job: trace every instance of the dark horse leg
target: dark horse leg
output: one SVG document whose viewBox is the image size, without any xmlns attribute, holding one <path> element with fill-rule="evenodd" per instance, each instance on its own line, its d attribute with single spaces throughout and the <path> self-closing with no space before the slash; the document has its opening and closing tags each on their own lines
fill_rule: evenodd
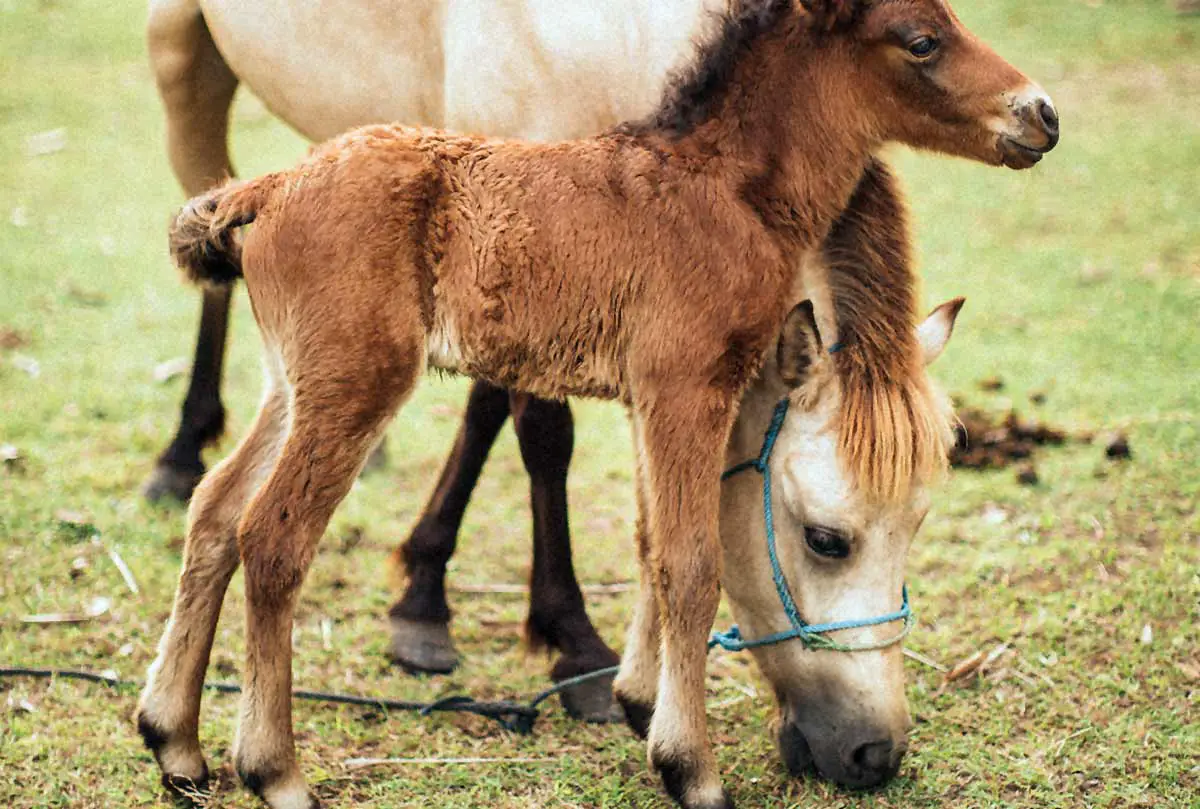
<svg viewBox="0 0 1200 809">
<path fill-rule="evenodd" d="M 188 196 L 198 194 L 233 174 L 227 147 L 228 113 L 238 81 L 218 53 L 201 14 L 183 15 L 168 4 L 152 4 L 146 32 L 150 57 L 167 122 L 167 148 L 174 173 Z M 204 291 L 200 328 L 192 374 L 176 436 L 160 457 L 142 492 L 152 501 L 167 496 L 187 501 L 204 471 L 200 450 L 220 436 L 224 426 L 224 412 L 219 393 L 232 288 L 224 287 Z"/>
<path fill-rule="evenodd" d="M 218 52 L 198 6 L 192 13 L 181 3 L 151 3 L 147 27 L 148 52 L 166 117 L 167 149 L 173 172 L 187 196 L 198 195 L 233 175 L 228 146 L 229 110 L 239 81 Z M 165 497 L 187 502 L 205 470 L 201 450 L 219 439 L 224 429 L 225 411 L 219 396 L 233 286 L 204 289 L 199 331 L 189 385 L 176 434 L 141 489 L 146 498 L 154 502 Z M 384 456 L 381 444 L 368 461 L 368 469 L 381 465 Z"/>
<path fill-rule="evenodd" d="M 534 547 L 530 587 L 531 603 L 525 631 L 532 648 L 553 648 L 562 652 L 550 675 L 555 682 L 619 664 L 619 656 L 601 640 L 586 612 L 582 595 L 573 567 L 568 518 L 567 473 L 573 449 L 573 420 L 568 405 L 514 392 L 509 400 L 523 461 L 530 478 Z M 570 715 L 592 721 L 608 721 L 613 708 L 612 695 L 613 674 L 562 691 L 561 700 Z"/>
<path fill-rule="evenodd" d="M 489 451 L 509 414 L 509 397 L 505 390 L 477 381 L 470 391 L 466 411 L 453 448 L 425 510 L 407 541 L 393 552 L 393 561 L 407 572 L 408 580 L 404 595 L 389 610 L 392 636 L 389 656 L 406 668 L 421 672 L 444 673 L 453 670 L 458 661 L 448 630 L 450 615 L 445 592 L 446 566 L 455 549 L 457 534 L 467 505 Z"/>
<path fill-rule="evenodd" d="M 586 614 L 581 593 L 572 568 L 566 501 L 566 475 L 573 444 L 573 425 L 567 405 L 506 392 L 485 383 L 474 384 L 455 445 L 426 509 L 408 540 L 393 555 L 409 574 L 405 593 L 389 612 L 392 628 L 391 657 L 407 668 L 429 672 L 447 672 L 458 662 L 448 631 L 450 613 L 445 594 L 445 567 L 454 550 L 462 517 L 487 455 L 506 418 L 512 413 L 524 462 L 531 479 L 534 538 L 531 607 L 526 629 L 532 647 L 547 646 L 563 653 L 550 674 L 555 681 L 615 664 L 618 658 L 600 639 Z M 564 693 L 563 702 L 572 715 L 595 721 L 609 718 L 611 699 L 611 677 L 574 687 Z"/>
</svg>

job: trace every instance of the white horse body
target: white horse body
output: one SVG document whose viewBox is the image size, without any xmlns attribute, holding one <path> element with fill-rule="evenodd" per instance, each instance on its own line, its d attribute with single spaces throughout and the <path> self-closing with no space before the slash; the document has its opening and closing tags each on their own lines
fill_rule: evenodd
<svg viewBox="0 0 1200 809">
<path fill-rule="evenodd" d="M 724 7 L 722 0 L 605 0 L 414 0 L 383 2 L 344 0 L 333 14 L 321 0 L 262 0 L 251 14 L 235 0 L 166 0 L 154 5 L 201 10 L 215 44 L 232 71 L 278 116 L 311 140 L 324 140 L 347 129 L 372 122 L 395 121 L 493 135 L 552 140 L 585 136 L 650 112 L 659 99 L 665 77 L 688 56 L 709 15 L 705 11 Z"/>
</svg>

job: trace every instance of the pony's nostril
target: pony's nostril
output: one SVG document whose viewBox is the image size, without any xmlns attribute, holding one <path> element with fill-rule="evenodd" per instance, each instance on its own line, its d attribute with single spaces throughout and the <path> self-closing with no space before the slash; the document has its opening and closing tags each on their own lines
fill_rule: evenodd
<svg viewBox="0 0 1200 809">
<path fill-rule="evenodd" d="M 898 769 L 903 750 L 897 749 L 889 739 L 867 743 L 855 748 L 851 755 L 853 769 L 857 771 L 861 785 L 867 787 L 878 785 L 893 777 Z"/>
<path fill-rule="evenodd" d="M 1059 129 L 1059 118 L 1057 112 L 1052 103 L 1045 99 L 1039 99 L 1037 103 L 1038 107 L 1038 111 L 1040 119 L 1048 134 L 1057 134 Z"/>
</svg>

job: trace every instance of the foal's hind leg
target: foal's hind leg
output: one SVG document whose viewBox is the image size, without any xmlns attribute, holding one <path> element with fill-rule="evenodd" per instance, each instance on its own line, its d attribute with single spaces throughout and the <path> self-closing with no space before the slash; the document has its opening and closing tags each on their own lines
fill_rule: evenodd
<svg viewBox="0 0 1200 809">
<path fill-rule="evenodd" d="M 296 597 L 333 511 L 347 493 L 384 425 L 413 387 L 423 365 L 424 337 L 418 332 L 399 346 L 307 346 L 322 357 L 301 359 L 288 372 L 296 380 L 290 432 L 272 474 L 247 509 L 238 531 L 238 544 L 245 572 L 247 653 L 234 763 L 244 783 L 276 809 L 316 806 L 295 759 L 291 711 L 291 635 Z"/>
<path fill-rule="evenodd" d="M 282 441 L 286 418 L 285 395 L 271 388 L 250 432 L 231 456 L 216 467 L 197 490 L 189 511 L 189 521 L 182 568 L 171 619 L 160 643 L 157 658 L 151 666 L 137 713 L 138 727 L 148 747 L 154 752 L 162 771 L 165 785 L 177 787 L 203 784 L 208 775 L 197 737 L 201 690 L 225 591 L 238 563 L 236 529 L 244 507 L 275 461 Z"/>
<path fill-rule="evenodd" d="M 548 646 L 562 652 L 551 673 L 552 680 L 558 681 L 616 665 L 620 659 L 600 638 L 589 618 L 573 566 L 568 518 L 567 474 L 573 448 L 573 421 L 568 405 L 514 392 L 509 398 L 523 462 L 530 478 L 533 525 L 533 560 L 530 584 L 530 610 L 525 629 L 532 646 Z M 562 704 L 572 716 L 594 722 L 609 722 L 612 705 L 612 677 L 606 677 L 582 683 L 561 693 Z"/>
<path fill-rule="evenodd" d="M 232 175 L 227 140 L 229 110 L 238 81 L 216 49 L 195 0 L 154 0 L 150 6 L 147 34 L 150 57 L 167 121 L 167 146 L 172 169 L 187 195 L 195 196 Z M 195 357 L 176 435 L 159 458 L 154 471 L 143 487 L 144 496 L 153 501 L 165 496 L 187 501 L 204 471 L 200 451 L 221 436 L 224 425 L 224 409 L 219 396 L 232 286 L 205 288 Z"/>
<path fill-rule="evenodd" d="M 508 392 L 485 382 L 476 382 L 471 389 L 463 418 L 454 446 L 422 515 L 406 542 L 392 553 L 393 563 L 404 569 L 408 578 L 404 594 L 389 610 L 392 637 L 389 653 L 394 661 L 411 670 L 434 673 L 447 673 L 456 667 L 458 660 L 449 632 L 450 610 L 446 600 L 445 583 L 446 567 L 455 550 L 457 535 L 468 503 L 488 454 L 510 412 Z"/>
</svg>

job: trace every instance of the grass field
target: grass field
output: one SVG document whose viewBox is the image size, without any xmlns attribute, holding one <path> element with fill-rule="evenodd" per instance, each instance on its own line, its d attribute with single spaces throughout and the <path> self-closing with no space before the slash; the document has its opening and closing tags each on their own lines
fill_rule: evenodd
<svg viewBox="0 0 1200 809">
<path fill-rule="evenodd" d="M 728 786 L 741 806 L 1069 807 L 1200 806 L 1200 472 L 1200 18 L 1176 16 L 1164 0 L 958 0 L 963 19 L 1052 92 L 1062 114 L 1063 144 L 1036 171 L 1020 174 L 896 151 L 913 202 L 928 305 L 962 294 L 969 302 L 936 377 L 970 402 L 997 409 L 1013 406 L 1074 430 L 1126 430 L 1134 457 L 1124 464 L 1106 461 L 1100 444 L 1073 444 L 1038 457 L 1039 485 L 1019 486 L 1011 471 L 956 473 L 940 493 L 910 560 L 909 586 L 921 621 L 908 646 L 946 665 L 1009 643 L 986 675 L 943 687 L 940 673 L 910 660 L 909 693 L 916 722 L 901 776 L 881 792 L 857 796 L 813 780 L 787 781 L 769 740 L 770 697 L 747 657 L 719 653 L 710 660 L 710 723 Z M 143 504 L 136 489 L 174 426 L 185 379 L 154 381 L 156 365 L 191 352 L 198 305 L 165 258 L 165 222 L 180 198 L 161 147 L 162 124 L 141 41 L 144 4 L 130 0 L 0 0 L 0 446 L 0 665 L 55 666 L 142 676 L 169 610 L 182 544 L 182 511 Z M 412 526 L 455 429 L 466 386 L 462 381 L 430 381 L 392 427 L 390 466 L 359 483 L 335 519 L 304 590 L 295 633 L 297 686 L 416 699 L 463 691 L 486 697 L 529 694 L 544 686 L 548 663 L 521 648 L 522 596 L 452 592 L 455 636 L 466 663 L 453 676 L 414 680 L 387 665 L 384 612 L 393 595 L 384 557 Z M 299 703 L 296 712 L 302 766 L 327 806 L 572 807 L 667 805 L 638 744 L 623 726 L 580 726 L 553 709 L 530 738 L 508 735 L 479 719 L 413 717 Z M 130 725 L 135 693 L 66 682 L 0 680 L 0 806 L 164 806 L 155 767 Z M 633 579 L 631 462 L 624 416 L 615 406 L 580 402 L 571 490 L 579 576 L 589 584 Z M 523 583 L 529 558 L 526 483 L 511 433 L 505 432 L 469 512 L 451 584 Z M 235 155 L 243 174 L 292 162 L 305 145 L 244 97 L 237 113 Z M 232 437 L 244 430 L 259 396 L 258 341 L 243 297 L 238 303 L 226 386 Z M 220 631 L 209 677 L 235 680 L 241 664 L 241 578 L 237 578 Z M 211 764 L 227 767 L 237 703 L 230 696 L 208 697 L 201 735 Z M 593 598 L 588 606 L 606 638 L 619 647 L 632 596 L 627 593 Z M 489 756 L 537 761 L 348 768 L 348 758 Z M 97 596 L 112 600 L 106 615 L 78 625 L 21 623 L 28 614 L 81 611 Z M 257 805 L 225 768 L 214 803 L 235 808 Z M 121 554 L 141 587 L 134 596 L 94 536 Z M 40 156 L 31 135 L 64 128 L 63 148 Z M 976 382 L 994 375 L 1006 382 L 1003 391 L 984 393 Z"/>
</svg>

